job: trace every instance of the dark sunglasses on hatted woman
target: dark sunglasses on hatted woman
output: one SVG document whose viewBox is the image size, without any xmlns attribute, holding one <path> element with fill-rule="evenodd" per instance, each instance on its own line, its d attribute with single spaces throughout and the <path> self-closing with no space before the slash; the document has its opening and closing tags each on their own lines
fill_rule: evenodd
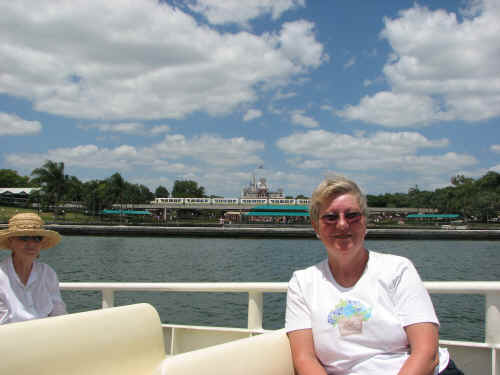
<svg viewBox="0 0 500 375">
<path fill-rule="evenodd" d="M 351 211 L 353 212 L 349 212 L 343 213 L 344 217 L 345 220 L 349 223 L 353 223 L 358 221 L 361 219 L 362 213 L 358 211 Z M 321 216 L 321 221 L 322 219 L 325 223 L 332 224 L 337 223 L 340 217 L 340 213 L 328 213 Z"/>
<path fill-rule="evenodd" d="M 15 238 L 25 242 L 32 241 L 39 243 L 42 242 L 43 238 L 42 236 L 19 236 Z"/>
</svg>

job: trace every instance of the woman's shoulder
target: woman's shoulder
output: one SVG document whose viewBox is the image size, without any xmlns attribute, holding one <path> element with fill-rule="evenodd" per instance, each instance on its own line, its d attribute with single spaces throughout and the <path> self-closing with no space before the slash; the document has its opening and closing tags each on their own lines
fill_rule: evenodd
<svg viewBox="0 0 500 375">
<path fill-rule="evenodd" d="M 398 255 L 387 253 L 382 253 L 369 250 L 369 261 L 378 264 L 382 264 L 387 265 L 386 269 L 391 268 L 387 266 L 403 266 L 412 263 L 411 260 L 405 257 Z"/>
<path fill-rule="evenodd" d="M 297 270 L 293 272 L 293 277 L 301 279 L 305 279 L 312 278 L 317 275 L 324 275 L 325 272 L 328 268 L 328 259 L 325 259 L 317 263 L 306 268 Z"/>
<path fill-rule="evenodd" d="M 37 272 L 41 273 L 42 275 L 46 275 L 55 276 L 56 274 L 55 270 L 48 264 L 37 260 L 35 260 L 34 262 L 34 266 L 35 264 L 37 268 Z"/>
<path fill-rule="evenodd" d="M 0 272 L 2 272 L 6 273 L 8 269 L 9 265 L 9 264 L 11 257 L 9 254 L 8 256 L 7 256 L 0 260 Z"/>
<path fill-rule="evenodd" d="M 10 255 L 0 261 L 0 285 L 5 285 L 9 284 L 9 263 Z"/>
</svg>

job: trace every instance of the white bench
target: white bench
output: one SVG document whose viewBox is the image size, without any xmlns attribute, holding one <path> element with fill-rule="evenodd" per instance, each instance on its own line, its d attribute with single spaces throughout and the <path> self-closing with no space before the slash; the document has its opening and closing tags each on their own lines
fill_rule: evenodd
<svg viewBox="0 0 500 375">
<path fill-rule="evenodd" d="M 163 362 L 161 370 L 157 373 L 164 375 L 263 375 L 294 375 L 294 371 L 288 338 L 284 330 L 278 330 L 251 337 L 176 355 L 168 358 Z"/>
<path fill-rule="evenodd" d="M 0 326 L 0 375 L 140 375 L 212 375 L 258 374 L 263 375 L 294 375 L 288 339 L 283 330 L 275 331 L 166 358 L 161 322 L 155 309 L 150 304 L 137 304 L 10 324 Z"/>
</svg>

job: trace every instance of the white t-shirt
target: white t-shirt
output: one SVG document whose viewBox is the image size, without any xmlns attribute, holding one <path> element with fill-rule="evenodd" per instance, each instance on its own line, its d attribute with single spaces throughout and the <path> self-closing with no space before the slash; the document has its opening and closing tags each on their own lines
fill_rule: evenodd
<svg viewBox="0 0 500 375">
<path fill-rule="evenodd" d="M 13 266 L 12 256 L 9 256 L 0 263 L 0 324 L 12 323 L 51 316 L 66 314 L 66 306 L 62 299 L 59 288 L 59 282 L 55 271 L 47 264 L 36 261 L 34 261 L 32 270 L 26 285 L 21 282 Z"/>
<path fill-rule="evenodd" d="M 415 323 L 430 322 L 439 324 L 429 295 L 411 261 L 403 257 L 369 251 L 369 259 L 363 275 L 353 287 L 346 288 L 338 284 L 331 273 L 327 259 L 306 269 L 294 272 L 288 287 L 286 317 L 286 332 L 303 329 L 312 329 L 315 351 L 318 358 L 329 374 L 341 375 L 397 374 L 409 355 L 409 346 L 404 327 Z M 439 372 L 446 368 L 449 358 L 448 350 L 440 348 L 440 359 Z"/>
</svg>

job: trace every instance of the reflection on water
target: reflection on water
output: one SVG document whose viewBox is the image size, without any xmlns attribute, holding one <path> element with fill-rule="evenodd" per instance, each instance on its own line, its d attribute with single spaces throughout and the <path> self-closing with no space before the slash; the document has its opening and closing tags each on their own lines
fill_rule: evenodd
<svg viewBox="0 0 500 375">
<path fill-rule="evenodd" d="M 189 238 L 164 238 L 65 236 L 60 245 L 42 254 L 41 260 L 55 267 L 61 281 L 73 282 L 96 281 L 140 282 L 209 282 L 288 281 L 294 270 L 306 267 L 322 260 L 326 256 L 321 242 L 316 240 Z M 410 258 L 418 269 L 423 280 L 500 280 L 500 241 L 435 241 L 373 240 L 367 242 L 367 247 L 373 250 L 401 255 Z M 122 292 L 115 295 L 115 305 L 142 302 L 152 303 L 159 311 L 162 321 L 171 323 L 245 327 L 247 318 L 247 294 Z M 484 298 L 472 295 L 432 295 L 441 324 L 441 338 L 483 341 Z M 264 328 L 273 329 L 282 327 L 284 323 L 285 294 L 264 294 Z M 70 313 L 100 308 L 101 297 L 99 292 L 82 291 L 78 292 L 62 292 Z"/>
</svg>

